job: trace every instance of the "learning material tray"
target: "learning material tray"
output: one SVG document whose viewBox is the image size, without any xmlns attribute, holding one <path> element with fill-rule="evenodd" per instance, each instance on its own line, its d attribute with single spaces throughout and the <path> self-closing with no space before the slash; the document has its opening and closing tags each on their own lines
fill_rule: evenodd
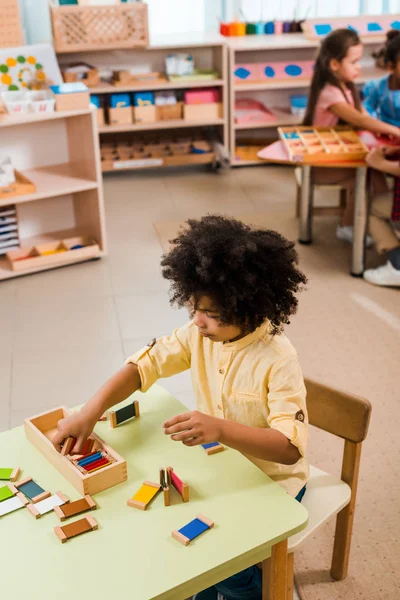
<svg viewBox="0 0 400 600">
<path fill-rule="evenodd" d="M 295 161 L 300 161 L 303 163 L 320 161 L 322 163 L 363 160 L 368 152 L 368 148 L 360 138 L 355 130 L 347 126 L 329 127 L 320 127 L 298 126 L 296 127 L 279 127 L 278 131 L 290 158 Z"/>
</svg>

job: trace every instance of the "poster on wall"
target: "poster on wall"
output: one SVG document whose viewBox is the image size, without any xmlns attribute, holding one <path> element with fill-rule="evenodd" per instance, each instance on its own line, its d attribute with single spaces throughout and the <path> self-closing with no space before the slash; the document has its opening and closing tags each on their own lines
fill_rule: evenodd
<svg viewBox="0 0 400 600">
<path fill-rule="evenodd" d="M 0 48 L 0 92 L 9 91 L 24 91 L 30 89 L 41 89 L 46 88 L 50 85 L 58 85 L 62 83 L 62 78 L 53 47 L 49 44 L 38 44 L 5 49 Z"/>
</svg>

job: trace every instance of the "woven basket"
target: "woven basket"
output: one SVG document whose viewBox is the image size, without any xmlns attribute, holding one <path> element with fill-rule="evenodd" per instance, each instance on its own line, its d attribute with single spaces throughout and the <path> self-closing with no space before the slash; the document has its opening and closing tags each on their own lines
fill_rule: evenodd
<svg viewBox="0 0 400 600">
<path fill-rule="evenodd" d="M 0 23 L 0 47 L 5 48 L 20 46 L 24 44 L 23 32 L 22 30 L 18 0 L 1 0 L 0 5 L 1 12 Z"/>
<path fill-rule="evenodd" d="M 113 49 L 143 47 L 148 46 L 148 16 L 147 5 L 140 2 L 126 4 L 98 6 L 51 6 L 51 14 L 54 45 L 57 53 L 87 50 Z"/>
</svg>

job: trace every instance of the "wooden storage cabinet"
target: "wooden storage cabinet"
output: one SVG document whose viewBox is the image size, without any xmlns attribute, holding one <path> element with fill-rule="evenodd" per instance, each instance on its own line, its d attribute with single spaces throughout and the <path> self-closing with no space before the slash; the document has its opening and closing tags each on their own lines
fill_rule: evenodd
<svg viewBox="0 0 400 600">
<path fill-rule="evenodd" d="M 0 133 L 3 153 L 10 156 L 14 165 L 25 180 L 32 183 L 17 194 L 9 193 L 0 194 L 0 207 L 12 204 L 16 207 L 20 245 L 20 249 L 11 251 L 8 256 L 0 256 L 0 280 L 100 257 L 106 254 L 106 241 L 103 196 L 97 129 L 97 115 L 94 109 L 69 112 L 58 112 L 35 115 L 29 113 L 15 117 L 8 115 L 0 116 Z M 76 241 L 67 248 L 60 247 L 69 240 Z M 24 255 L 31 255 L 25 260 L 14 260 L 23 259 Z"/>
<path fill-rule="evenodd" d="M 60 419 L 68 417 L 70 413 L 65 407 L 61 407 L 25 420 L 24 425 L 27 438 L 82 495 L 93 495 L 127 480 L 127 465 L 125 460 L 98 436 L 93 432 L 90 437 L 97 441 L 97 448 L 103 450 L 115 460 L 112 464 L 87 475 L 82 474 L 69 458 L 60 454 L 54 447 L 51 441 L 56 431 L 57 424 Z"/>
<path fill-rule="evenodd" d="M 126 118 L 115 123 L 108 119 L 99 127 L 100 145 L 106 145 L 117 133 L 121 138 L 121 143 L 126 133 L 131 132 L 133 141 L 141 138 L 143 132 L 158 132 L 179 138 L 186 135 L 189 129 L 197 128 L 200 134 L 202 128 L 209 128 L 209 139 L 218 141 L 228 154 L 228 126 L 227 47 L 224 39 L 219 36 L 194 35 L 180 39 L 175 36 L 162 36 L 159 40 L 154 39 L 149 47 L 143 50 L 136 48 L 127 49 L 123 52 L 104 52 L 100 47 L 94 52 L 59 54 L 58 58 L 62 66 L 72 62 L 84 61 L 90 64 L 115 69 L 117 64 L 120 72 L 124 73 L 138 65 L 145 65 L 147 71 L 155 73 L 165 73 L 165 59 L 169 53 L 189 53 L 193 57 L 195 68 L 208 71 L 214 70 L 219 73 L 219 79 L 186 79 L 155 77 L 146 81 L 130 81 L 128 76 L 116 85 L 103 83 L 91 88 L 90 92 L 103 98 L 102 105 L 108 106 L 111 94 L 140 92 L 177 91 L 177 104 L 160 106 L 132 106 L 132 111 L 126 108 Z M 182 104 L 183 91 L 198 88 L 219 88 L 220 102 L 216 105 L 199 105 L 198 109 Z M 162 161 L 163 166 L 171 165 L 205 163 L 213 164 L 216 154 L 212 152 L 205 156 L 185 156 L 182 160 L 177 155 Z M 153 162 L 127 161 L 115 168 L 136 169 L 141 167 L 160 166 L 160 159 L 156 158 Z M 114 169 L 103 162 L 103 171 Z"/>
</svg>

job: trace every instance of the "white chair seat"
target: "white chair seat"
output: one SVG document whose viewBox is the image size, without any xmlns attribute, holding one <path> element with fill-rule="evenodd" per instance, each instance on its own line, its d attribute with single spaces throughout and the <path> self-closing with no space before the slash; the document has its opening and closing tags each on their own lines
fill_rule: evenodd
<svg viewBox="0 0 400 600">
<path fill-rule="evenodd" d="M 288 551 L 293 552 L 298 549 L 308 536 L 328 520 L 331 516 L 335 515 L 350 502 L 351 491 L 349 486 L 339 478 L 310 465 L 310 475 L 302 502 L 309 514 L 309 521 L 306 528 L 288 539 Z"/>
</svg>

